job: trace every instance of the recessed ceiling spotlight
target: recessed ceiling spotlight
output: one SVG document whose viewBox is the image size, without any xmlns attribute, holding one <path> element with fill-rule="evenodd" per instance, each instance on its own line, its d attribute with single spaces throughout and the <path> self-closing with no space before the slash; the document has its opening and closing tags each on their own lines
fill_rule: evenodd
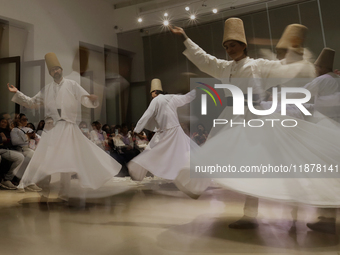
<svg viewBox="0 0 340 255">
<path fill-rule="evenodd" d="M 142 18 L 138 18 L 138 22 L 141 23 L 143 21 Z"/>
<path fill-rule="evenodd" d="M 188 11 L 191 9 L 187 6 L 186 8 L 185 6 L 185 10 Z"/>
<path fill-rule="evenodd" d="M 163 25 L 166 26 L 170 25 L 169 24 L 169 22 L 170 21 L 167 20 L 163 21 Z"/>
<path fill-rule="evenodd" d="M 168 13 L 166 11 L 164 14 L 165 17 L 168 17 Z"/>
<path fill-rule="evenodd" d="M 216 8 L 212 10 L 213 13 L 217 13 L 218 11 Z"/>
<path fill-rule="evenodd" d="M 190 18 L 192 20 L 193 20 L 197 17 L 195 15 L 191 15 Z"/>
</svg>

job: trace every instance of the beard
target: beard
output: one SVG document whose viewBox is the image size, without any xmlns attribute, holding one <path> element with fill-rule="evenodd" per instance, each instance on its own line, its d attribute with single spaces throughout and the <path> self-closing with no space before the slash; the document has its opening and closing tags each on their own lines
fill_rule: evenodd
<svg viewBox="0 0 340 255">
<path fill-rule="evenodd" d="M 53 77 L 55 80 L 59 80 L 61 78 L 61 74 L 59 73 L 55 73 Z"/>
</svg>

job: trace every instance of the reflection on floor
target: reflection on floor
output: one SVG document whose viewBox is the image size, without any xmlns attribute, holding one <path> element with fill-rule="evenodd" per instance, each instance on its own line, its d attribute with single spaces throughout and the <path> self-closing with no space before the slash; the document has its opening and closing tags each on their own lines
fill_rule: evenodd
<svg viewBox="0 0 340 255">
<path fill-rule="evenodd" d="M 260 200 L 259 219 L 260 227 L 255 230 L 234 230 L 228 228 L 228 224 L 242 216 L 244 196 L 230 191 L 217 188 L 210 188 L 199 200 L 192 200 L 182 193 L 171 183 L 160 180 L 150 180 L 140 184 L 133 183 L 126 192 L 105 198 L 91 198 L 84 202 L 73 198 L 67 203 L 54 198 L 47 204 L 41 204 L 37 193 L 18 193 L 14 191 L 0 190 L 0 216 L 1 220 L 0 237 L 0 255 L 24 255 L 39 254 L 49 255 L 120 254 L 136 255 L 171 254 L 292 254 L 340 254 L 339 236 L 319 233 L 308 230 L 306 222 L 313 221 L 316 217 L 314 208 L 300 206 L 297 227 L 295 231 L 291 229 L 292 223 L 290 214 L 291 206 L 269 201 Z"/>
</svg>

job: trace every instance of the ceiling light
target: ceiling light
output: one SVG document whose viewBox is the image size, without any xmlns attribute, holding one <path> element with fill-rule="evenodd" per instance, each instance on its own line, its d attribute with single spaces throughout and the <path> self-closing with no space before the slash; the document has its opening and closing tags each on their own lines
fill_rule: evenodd
<svg viewBox="0 0 340 255">
<path fill-rule="evenodd" d="M 213 13 L 217 13 L 218 11 L 216 8 L 212 10 Z"/>
<path fill-rule="evenodd" d="M 142 18 L 138 18 L 138 22 L 141 23 L 143 21 Z"/>
<path fill-rule="evenodd" d="M 185 10 L 188 11 L 191 9 L 187 6 L 186 8 L 185 6 Z"/>
<path fill-rule="evenodd" d="M 169 21 L 167 20 L 166 19 L 163 23 L 164 26 L 168 26 L 169 25 Z"/>
<path fill-rule="evenodd" d="M 190 18 L 192 20 L 194 20 L 196 18 L 195 15 L 191 15 Z"/>
<path fill-rule="evenodd" d="M 168 13 L 167 12 L 163 14 L 165 15 L 163 16 L 168 17 Z"/>
</svg>

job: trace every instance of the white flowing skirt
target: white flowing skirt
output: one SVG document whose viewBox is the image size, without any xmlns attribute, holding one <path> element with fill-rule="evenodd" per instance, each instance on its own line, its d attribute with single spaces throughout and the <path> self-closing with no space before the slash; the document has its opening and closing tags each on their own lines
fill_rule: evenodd
<svg viewBox="0 0 340 255">
<path fill-rule="evenodd" d="M 37 183 L 47 177 L 65 173 L 76 174 L 79 182 L 79 185 L 84 188 L 97 189 L 110 179 L 119 173 L 121 165 L 96 145 L 83 135 L 77 125 L 64 121 L 59 121 L 54 128 L 43 134 L 38 146 L 22 178 L 18 188 L 23 188 L 29 185 Z"/>
<path fill-rule="evenodd" d="M 259 166 L 264 165 L 281 166 L 297 166 L 297 174 L 291 174 L 285 179 L 283 174 L 278 178 L 252 178 L 229 178 L 226 172 L 222 178 L 214 178 L 215 182 L 226 188 L 257 197 L 295 203 L 301 203 L 321 207 L 340 207 L 340 130 L 336 124 L 330 120 L 324 119 L 318 124 L 296 119 L 299 124 L 293 128 L 284 127 L 279 124 L 274 127 L 267 125 L 260 128 L 253 128 L 240 126 L 226 129 L 210 139 L 196 152 L 191 155 L 191 166 L 215 165 L 226 166 L 236 166 L 238 170 L 243 166 Z M 194 194 L 198 196 L 209 184 L 203 185 L 204 180 L 197 178 L 188 179 L 188 167 L 183 169 L 176 180 L 177 186 L 189 195 Z M 311 168 L 314 163 L 322 166 L 333 167 L 333 172 L 320 173 L 320 178 L 310 178 L 310 172 L 299 172 L 299 166 L 307 164 Z M 273 114 L 270 119 L 284 119 L 279 114 Z M 334 173 L 336 166 L 338 166 L 338 173 Z"/>
<path fill-rule="evenodd" d="M 170 180 L 174 180 L 177 176 L 179 172 L 185 165 L 189 159 L 190 146 L 198 147 L 184 132 L 180 126 L 178 126 L 161 132 L 157 132 L 154 136 L 145 150 L 140 154 L 129 162 L 128 166 L 131 177 L 136 180 L 141 180 L 144 178 L 147 171 L 159 177 Z"/>
</svg>

